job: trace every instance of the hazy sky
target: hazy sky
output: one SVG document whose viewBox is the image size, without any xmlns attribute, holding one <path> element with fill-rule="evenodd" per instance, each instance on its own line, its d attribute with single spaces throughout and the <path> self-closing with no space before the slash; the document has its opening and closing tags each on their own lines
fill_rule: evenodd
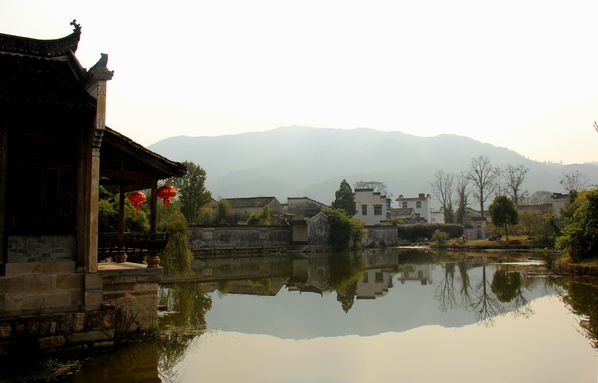
<svg viewBox="0 0 598 383">
<path fill-rule="evenodd" d="M 338 128 L 366 127 L 381 130 L 396 130 L 420 136 L 454 133 L 512 149 L 532 159 L 566 163 L 598 160 L 598 134 L 591 126 L 598 117 L 598 1 L 459 0 L 397 1 L 256 0 L 246 1 L 84 1 L 2 0 L 0 7 L 0 32 L 44 39 L 63 37 L 71 32 L 70 21 L 76 17 L 83 32 L 77 55 L 84 67 L 91 67 L 103 52 L 109 54 L 109 68 L 116 72 L 108 88 L 108 125 L 146 145 L 173 135 L 218 135 L 265 130 L 291 125 Z"/>
</svg>

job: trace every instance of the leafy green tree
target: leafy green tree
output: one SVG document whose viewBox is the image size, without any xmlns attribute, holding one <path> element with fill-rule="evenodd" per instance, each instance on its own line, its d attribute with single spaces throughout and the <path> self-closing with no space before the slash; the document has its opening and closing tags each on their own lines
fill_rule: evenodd
<svg viewBox="0 0 598 383">
<path fill-rule="evenodd" d="M 270 210 L 268 206 L 265 206 L 260 213 L 253 213 L 250 217 L 247 222 L 247 224 L 252 225 L 270 225 L 271 221 Z"/>
<path fill-rule="evenodd" d="M 504 230 L 506 239 L 508 240 L 508 225 L 514 225 L 518 223 L 518 214 L 514 204 L 508 197 L 504 196 L 497 196 L 489 207 L 489 211 L 493 225 L 497 227 L 502 227 Z"/>
<path fill-rule="evenodd" d="M 169 233 L 168 245 L 160 252 L 161 264 L 166 275 L 193 275 L 192 268 L 193 255 L 188 244 L 188 224 L 180 209 L 180 203 L 176 202 L 166 206 L 158 206 L 158 231 Z"/>
<path fill-rule="evenodd" d="M 227 200 L 223 198 L 219 198 L 216 211 L 216 215 L 214 219 L 214 224 L 225 224 L 230 223 L 231 216 L 230 215 L 230 206 Z"/>
<path fill-rule="evenodd" d="M 339 251 L 348 249 L 352 242 L 355 247 L 361 239 L 361 230 L 364 226 L 360 221 L 353 219 L 346 214 L 344 210 L 335 208 L 324 209 L 324 213 L 328 218 L 330 230 L 329 243 L 335 251 Z"/>
<path fill-rule="evenodd" d="M 562 250 L 574 260 L 576 261 L 598 255 L 598 191 L 594 190 L 580 193 L 571 207 L 573 214 L 562 231 L 562 235 L 557 240 L 557 248 Z"/>
<path fill-rule="evenodd" d="M 172 184 L 177 188 L 178 199 L 180 202 L 180 210 L 185 217 L 188 223 L 193 224 L 199 221 L 202 207 L 211 201 L 211 193 L 205 189 L 206 174 L 205 170 L 198 165 L 189 161 L 182 162 L 187 169 L 187 174 L 181 177 L 171 179 Z"/>
<path fill-rule="evenodd" d="M 342 209 L 347 215 L 351 217 L 356 214 L 356 209 L 354 196 L 351 187 L 347 181 L 343 179 L 338 190 L 335 193 L 335 200 L 332 204 L 332 207 L 336 209 Z"/>
<path fill-rule="evenodd" d="M 99 229 L 100 232 L 118 232 L 119 207 L 119 200 L 120 200 L 118 187 L 114 186 L 105 186 L 101 185 L 99 190 L 100 198 L 98 207 Z M 124 227 L 124 232 L 149 232 L 149 207 L 144 203 L 140 209 L 135 209 L 132 203 L 125 197 L 125 207 L 124 214 L 125 218 Z"/>
</svg>

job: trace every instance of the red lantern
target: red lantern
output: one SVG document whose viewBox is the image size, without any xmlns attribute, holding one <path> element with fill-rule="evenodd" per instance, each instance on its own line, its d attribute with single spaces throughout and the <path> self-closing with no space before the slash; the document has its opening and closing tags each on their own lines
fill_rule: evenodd
<svg viewBox="0 0 598 383">
<path fill-rule="evenodd" d="M 161 198 L 163 199 L 163 204 L 166 205 L 170 204 L 170 199 L 176 197 L 176 189 L 174 186 L 168 185 L 164 185 L 157 190 L 157 195 Z"/>
<path fill-rule="evenodd" d="M 128 197 L 129 201 L 133 203 L 136 209 L 140 209 L 141 208 L 141 204 L 145 202 L 147 199 L 146 195 L 142 192 L 137 191 L 129 193 Z"/>
</svg>

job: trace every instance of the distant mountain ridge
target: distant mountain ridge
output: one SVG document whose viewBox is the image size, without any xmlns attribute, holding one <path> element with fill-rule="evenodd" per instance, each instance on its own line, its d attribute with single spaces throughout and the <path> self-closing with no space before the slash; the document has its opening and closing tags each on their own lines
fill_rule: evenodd
<svg viewBox="0 0 598 383">
<path fill-rule="evenodd" d="M 168 138 L 151 145 L 150 149 L 177 161 L 194 161 L 207 171 L 207 187 L 215 197 L 275 196 L 284 203 L 287 197 L 307 196 L 328 204 L 334 199 L 334 193 L 344 177 L 351 184 L 358 181 L 379 181 L 387 183 L 388 191 L 394 195 L 413 195 L 420 192 L 430 193 L 434 172 L 441 169 L 454 173 L 467 170 L 473 157 L 486 154 L 494 166 L 517 165 L 523 164 L 530 169 L 525 187 L 531 192 L 539 190 L 560 191 L 559 177 L 563 172 L 579 171 L 587 175 L 592 185 L 598 183 L 598 166 L 594 164 L 582 164 L 566 165 L 533 161 L 511 150 L 476 141 L 470 138 L 456 135 L 444 134 L 433 137 L 420 137 L 395 131 L 391 132 L 362 128 L 347 130 L 291 126 L 267 131 L 212 137 L 195 137 L 181 136 Z"/>
</svg>

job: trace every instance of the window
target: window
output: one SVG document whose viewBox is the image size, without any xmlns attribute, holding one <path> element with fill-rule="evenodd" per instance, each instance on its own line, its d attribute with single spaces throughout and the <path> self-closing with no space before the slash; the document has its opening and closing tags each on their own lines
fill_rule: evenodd
<svg viewBox="0 0 598 383">
<path fill-rule="evenodd" d="M 374 205 L 374 215 L 382 215 L 382 205 L 378 204 L 376 205 Z"/>
<path fill-rule="evenodd" d="M 369 277 L 368 272 L 364 272 L 363 275 L 362 282 L 364 283 L 368 283 L 369 281 Z"/>
<path fill-rule="evenodd" d="M 367 204 L 363 204 L 362 206 L 361 204 L 362 211 L 362 215 L 364 215 L 364 216 L 368 214 L 367 209 Z"/>
<path fill-rule="evenodd" d="M 421 201 L 417 201 L 416 204 L 416 208 L 421 208 L 422 206 Z"/>
<path fill-rule="evenodd" d="M 406 202 L 402 202 L 402 208 L 407 208 L 408 207 L 408 203 Z"/>
</svg>

